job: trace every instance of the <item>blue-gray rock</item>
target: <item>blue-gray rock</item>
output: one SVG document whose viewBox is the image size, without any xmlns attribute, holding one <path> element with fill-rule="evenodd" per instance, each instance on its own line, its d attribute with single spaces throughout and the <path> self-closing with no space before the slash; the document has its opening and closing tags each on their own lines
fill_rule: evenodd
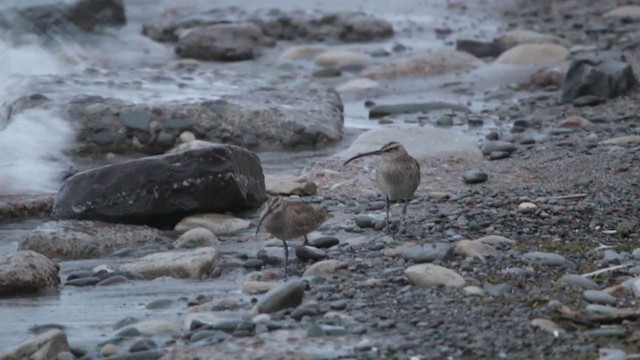
<svg viewBox="0 0 640 360">
<path fill-rule="evenodd" d="M 576 274 L 566 274 L 561 277 L 559 281 L 562 283 L 573 286 L 585 289 L 594 290 L 599 288 L 598 284 L 590 279 L 584 277 Z"/>
<path fill-rule="evenodd" d="M 452 116 L 448 114 L 445 114 L 443 115 L 437 119 L 436 124 L 437 126 L 444 127 L 450 127 L 454 124 Z"/>
<path fill-rule="evenodd" d="M 632 257 L 636 260 L 640 260 L 640 248 L 635 248 L 637 249 L 634 249 L 632 253 Z"/>
<path fill-rule="evenodd" d="M 150 350 L 155 349 L 158 347 L 156 343 L 153 340 L 144 338 L 134 342 L 129 348 L 129 352 L 133 353 L 136 352 L 146 351 Z"/>
<path fill-rule="evenodd" d="M 307 332 L 307 337 L 322 337 L 326 335 L 322 327 L 316 324 L 314 324 L 310 326 Z"/>
<path fill-rule="evenodd" d="M 407 260 L 410 260 L 416 263 L 420 263 L 431 262 L 444 259 L 452 254 L 452 245 L 445 243 L 436 243 L 434 244 L 426 244 L 414 246 L 405 249 L 402 253 L 402 257 Z"/>
<path fill-rule="evenodd" d="M 618 52 L 602 52 L 598 53 L 585 53 L 578 56 L 571 64 L 568 70 L 564 81 L 561 98 L 562 103 L 570 103 L 579 97 L 590 96 L 598 98 L 614 98 L 625 94 L 630 90 L 638 85 L 638 81 L 630 65 L 624 62 Z"/>
<path fill-rule="evenodd" d="M 501 296 L 508 295 L 513 289 L 514 288 L 510 285 L 505 283 L 500 283 L 502 284 L 489 285 L 485 286 L 484 289 L 488 295 L 496 297 L 497 296 Z"/>
<path fill-rule="evenodd" d="M 342 336 L 347 334 L 347 330 L 344 327 L 340 326 L 324 325 L 323 324 L 322 329 L 327 336 Z"/>
<path fill-rule="evenodd" d="M 374 226 L 375 219 L 373 216 L 365 214 L 359 214 L 355 216 L 355 222 L 358 227 L 363 228 L 369 228 Z"/>
<path fill-rule="evenodd" d="M 475 170 L 468 170 L 463 173 L 463 179 L 466 184 L 476 184 L 484 182 L 488 180 L 488 176 L 487 173 L 481 171 Z"/>
<path fill-rule="evenodd" d="M 127 111 L 119 113 L 119 117 L 121 122 L 123 126 L 129 129 L 142 131 L 144 132 L 148 132 L 151 121 L 151 116 L 149 113 L 141 111 Z"/>
<path fill-rule="evenodd" d="M 201 212 L 223 213 L 255 208 L 261 205 L 266 199 L 264 176 L 259 158 L 253 153 L 239 147 L 228 145 L 211 145 L 203 148 L 127 161 L 81 172 L 65 180 L 57 195 L 54 205 L 54 215 L 60 218 L 85 219 L 100 220 L 110 222 L 159 224 L 166 227 L 173 225 L 189 214 Z"/>
<path fill-rule="evenodd" d="M 292 280 L 273 289 L 268 292 L 261 298 L 256 306 L 257 313 L 272 313 L 283 309 L 294 308 L 301 304 L 304 294 L 305 288 L 305 284 L 298 280 Z"/>
<path fill-rule="evenodd" d="M 548 252 L 529 252 L 524 254 L 523 255 L 523 259 L 528 262 L 533 263 L 544 265 L 555 266 L 564 266 L 568 265 L 567 259 L 563 256 L 559 254 Z"/>
<path fill-rule="evenodd" d="M 595 290 L 588 290 L 583 293 L 584 298 L 587 302 L 608 305 L 615 305 L 617 301 L 615 297 L 608 293 L 603 291 Z"/>
<path fill-rule="evenodd" d="M 510 153 L 506 151 L 493 151 L 489 156 L 489 160 L 499 160 L 504 159 L 510 157 Z"/>
<path fill-rule="evenodd" d="M 629 254 L 627 253 L 619 253 L 614 250 L 608 249 L 604 251 L 603 257 L 603 261 L 607 263 L 612 263 L 619 264 L 627 260 Z"/>
<path fill-rule="evenodd" d="M 627 330 L 616 326 L 612 326 L 610 327 L 605 327 L 583 331 L 582 334 L 587 337 L 597 338 L 598 337 L 622 337 L 627 335 Z"/>
<path fill-rule="evenodd" d="M 588 304 L 584 309 L 588 312 L 594 313 L 609 314 L 610 314 L 619 310 L 615 307 L 610 306 L 606 305 L 594 304 Z"/>
<path fill-rule="evenodd" d="M 626 360 L 629 358 L 628 357 L 625 351 L 619 349 L 609 348 L 600 348 L 599 351 L 599 356 L 598 360 Z"/>
<path fill-rule="evenodd" d="M 95 285 L 100 282 L 100 279 L 96 277 L 87 277 L 83 278 L 79 278 L 67 281 L 64 285 L 67 286 L 73 286 L 80 287 L 91 286 Z"/>
<path fill-rule="evenodd" d="M 511 143 L 506 141 L 498 140 L 493 140 L 495 141 L 490 141 L 486 143 L 481 147 L 481 151 L 484 156 L 489 155 L 495 151 L 501 151 L 510 153 L 516 151 L 517 147 Z"/>
</svg>

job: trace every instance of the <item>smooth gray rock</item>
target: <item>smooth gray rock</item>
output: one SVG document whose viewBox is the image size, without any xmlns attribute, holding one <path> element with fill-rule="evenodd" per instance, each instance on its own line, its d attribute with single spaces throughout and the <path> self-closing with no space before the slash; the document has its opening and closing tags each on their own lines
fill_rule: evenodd
<svg viewBox="0 0 640 360">
<path fill-rule="evenodd" d="M 150 244 L 166 244 L 172 241 L 158 230 L 147 226 L 115 224 L 94 221 L 72 220 L 48 221 L 20 238 L 19 249 L 24 250 L 32 250 L 52 258 L 63 259 L 67 260 L 96 258 L 110 254 L 117 250 L 129 247 L 138 247 Z"/>
<path fill-rule="evenodd" d="M 615 305 L 617 301 L 615 297 L 608 293 L 603 291 L 593 290 L 588 290 L 583 293 L 584 299 L 590 303 L 594 303 L 608 305 Z"/>
<path fill-rule="evenodd" d="M 588 312 L 594 313 L 609 314 L 610 314 L 619 310 L 615 307 L 610 306 L 606 305 L 594 304 L 588 304 L 584 309 Z"/>
<path fill-rule="evenodd" d="M 561 277 L 559 281 L 565 284 L 585 289 L 594 290 L 599 288 L 598 284 L 592 280 L 582 276 L 575 274 L 566 274 Z"/>
<path fill-rule="evenodd" d="M 579 55 L 571 64 L 567 72 L 563 86 L 561 100 L 564 103 L 570 103 L 578 98 L 586 96 L 593 96 L 597 98 L 614 98 L 625 94 L 631 89 L 638 85 L 638 81 L 631 66 L 623 61 L 619 53 L 615 52 L 604 52 L 600 53 L 588 53 Z"/>
<path fill-rule="evenodd" d="M 266 200 L 264 177 L 259 158 L 253 153 L 239 147 L 226 145 L 216 145 L 167 155 L 162 155 L 127 161 L 81 172 L 65 180 L 57 195 L 54 205 L 54 215 L 60 218 L 87 219 L 111 222 L 156 224 L 164 226 L 173 225 L 189 214 L 201 212 L 230 212 L 256 208 Z"/>
<path fill-rule="evenodd" d="M 233 61 L 250 60 L 260 55 L 262 47 L 273 45 L 273 41 L 267 39 L 260 28 L 252 23 L 232 23 L 230 24 L 219 24 L 197 27 L 189 29 L 184 35 L 179 37 L 175 50 L 176 54 L 181 57 L 209 61 L 213 60 L 220 61 Z"/>
<path fill-rule="evenodd" d="M 522 255 L 523 259 L 528 262 L 533 263 L 544 265 L 555 266 L 564 266 L 568 265 L 567 259 L 563 256 L 559 254 L 548 252 L 529 252 Z"/>
<path fill-rule="evenodd" d="M 256 306 L 257 313 L 271 313 L 288 308 L 294 308 L 301 304 L 304 295 L 305 285 L 302 281 L 296 280 L 292 280 L 273 289 L 268 292 L 261 298 Z"/>
<path fill-rule="evenodd" d="M 58 275 L 59 269 L 59 265 L 43 255 L 32 251 L 20 251 L 8 256 L 0 256 L 0 295 L 13 295 L 28 292 L 35 292 L 47 288 L 56 288 L 60 283 L 60 279 Z"/>
<path fill-rule="evenodd" d="M 498 140 L 489 141 L 481 147 L 481 151 L 484 156 L 489 155 L 493 152 L 497 151 L 510 153 L 516 151 L 517 147 L 511 143 L 506 141 Z"/>
<path fill-rule="evenodd" d="M 467 107 L 462 105 L 440 102 L 426 102 L 422 103 L 407 103 L 383 105 L 374 105 L 369 111 L 369 118 L 374 119 L 396 114 L 419 113 L 424 113 L 437 110 L 442 110 L 444 109 L 457 111 L 467 113 L 471 113 L 471 110 Z"/>
<path fill-rule="evenodd" d="M 436 243 L 434 244 L 427 244 L 412 246 L 403 250 L 402 257 L 407 260 L 410 260 L 416 263 L 421 263 L 432 262 L 438 260 L 442 260 L 452 255 L 452 245 L 445 243 Z"/>
<path fill-rule="evenodd" d="M 466 184 L 476 184 L 484 182 L 488 180 L 488 174 L 484 172 L 476 170 L 467 170 L 469 171 L 465 171 L 462 175 L 463 179 Z"/>
</svg>

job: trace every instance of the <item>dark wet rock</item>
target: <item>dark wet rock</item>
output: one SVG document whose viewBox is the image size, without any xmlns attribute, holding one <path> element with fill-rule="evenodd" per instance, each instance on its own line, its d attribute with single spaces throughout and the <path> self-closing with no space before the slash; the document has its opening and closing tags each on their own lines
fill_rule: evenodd
<svg viewBox="0 0 640 360">
<path fill-rule="evenodd" d="M 244 268 L 251 269 L 258 269 L 262 268 L 265 264 L 265 262 L 263 260 L 259 259 L 249 259 L 242 264 L 242 265 Z"/>
<path fill-rule="evenodd" d="M 481 151 L 483 155 L 489 155 L 495 151 L 502 151 L 511 153 L 517 150 L 517 147 L 510 142 L 498 140 L 493 140 L 495 141 L 490 141 L 486 143 L 482 146 Z"/>
<path fill-rule="evenodd" d="M 126 24 L 126 18 L 123 0 L 78 0 L 80 1 L 64 2 L 53 4 L 44 4 L 26 7 L 7 9 L 0 13 L 0 28 L 10 31 L 11 36 L 18 40 L 29 33 L 43 36 L 45 40 L 51 41 L 62 35 L 71 36 L 77 36 L 78 31 L 92 32 L 107 27 L 118 27 Z"/>
<path fill-rule="evenodd" d="M 58 354 L 71 351 L 65 334 L 63 331 L 56 329 L 52 329 L 12 347 L 0 353 L 0 360 L 16 360 L 20 359 L 41 360 L 45 360 L 54 359 Z"/>
<path fill-rule="evenodd" d="M 217 249 L 204 247 L 191 250 L 166 252 L 151 254 L 144 257 L 132 263 L 121 265 L 122 270 L 142 275 L 147 279 L 152 279 L 165 276 L 177 278 L 183 278 L 200 279 L 209 272 L 219 255 Z"/>
<path fill-rule="evenodd" d="M 250 22 L 261 28 L 264 34 L 277 40 L 297 40 L 320 41 L 334 40 L 346 42 L 358 42 L 379 40 L 391 37 L 393 33 L 393 27 L 387 22 L 361 12 L 344 12 L 328 13 L 312 12 L 301 10 L 285 11 L 278 9 L 267 9 L 248 12 L 236 6 L 226 8 L 217 8 L 197 14 L 178 12 L 145 24 L 142 31 L 146 35 L 157 41 L 177 41 L 180 33 L 190 28 L 221 23 Z"/>
<path fill-rule="evenodd" d="M 86 277 L 84 278 L 79 278 L 71 280 L 66 281 L 64 285 L 67 286 L 83 287 L 87 286 L 91 286 L 95 285 L 100 282 L 100 279 L 96 277 Z"/>
<path fill-rule="evenodd" d="M 596 106 L 606 102 L 606 99 L 602 97 L 593 95 L 586 95 L 575 98 L 573 101 L 573 105 L 576 107 L 579 107 Z"/>
<path fill-rule="evenodd" d="M 436 120 L 436 125 L 442 127 L 450 127 L 454 125 L 453 117 L 452 116 L 448 114 L 444 114 Z"/>
<path fill-rule="evenodd" d="M 305 289 L 305 284 L 298 280 L 292 280 L 271 290 L 262 297 L 256 306 L 256 311 L 259 313 L 272 313 L 284 309 L 297 307 L 302 301 Z"/>
<path fill-rule="evenodd" d="M 29 95 L 21 96 L 8 105 L 12 115 L 34 108 L 43 108 L 58 112 L 77 126 L 78 136 L 76 150 L 82 153 L 109 152 L 128 152 L 132 151 L 155 154 L 169 150 L 183 131 L 188 130 L 201 140 L 258 148 L 275 148 L 319 147 L 331 144 L 341 139 L 343 123 L 343 103 L 336 91 L 324 85 L 303 79 L 285 81 L 274 73 L 265 72 L 258 76 L 244 76 L 225 70 L 216 70 L 208 76 L 196 75 L 188 84 L 189 99 L 161 98 L 150 88 L 172 86 L 183 81 L 178 74 L 166 73 L 160 70 L 120 69 L 97 75 L 77 73 L 60 76 L 32 76 L 25 89 L 37 89 L 50 97 L 46 103 L 31 101 Z M 143 84 L 136 97 L 119 96 L 130 89 L 131 81 Z M 99 113 L 92 110 L 97 106 L 106 108 Z M 107 97 L 87 94 L 103 94 Z"/>
<path fill-rule="evenodd" d="M 207 330 L 199 330 L 194 332 L 191 336 L 189 340 L 193 343 L 197 342 L 201 340 L 210 338 L 214 336 L 219 333 L 217 331 Z"/>
<path fill-rule="evenodd" d="M 564 284 L 586 289 L 594 290 L 599 288 L 598 284 L 592 280 L 577 274 L 568 274 L 561 277 L 559 281 Z"/>
<path fill-rule="evenodd" d="M 261 29 L 252 23 L 232 23 L 230 24 L 218 24 L 192 28 L 186 31 L 184 35 L 180 36 L 175 48 L 176 54 L 184 58 L 191 58 L 208 61 L 214 60 L 219 61 L 233 61 L 250 60 L 260 55 L 262 46 L 266 46 L 273 45 L 273 42 L 266 39 Z"/>
<path fill-rule="evenodd" d="M 499 160 L 504 159 L 510 157 L 510 152 L 504 151 L 493 151 L 489 156 L 489 160 Z"/>
<path fill-rule="evenodd" d="M 155 349 L 158 347 L 156 343 L 153 340 L 149 339 L 140 339 L 132 344 L 129 348 L 129 352 L 133 353 L 134 352 L 138 352 L 150 350 Z"/>
<path fill-rule="evenodd" d="M 155 244 L 170 243 L 169 239 L 156 229 L 145 226 L 113 224 L 94 221 L 61 220 L 47 222 L 39 226 L 34 230 L 24 235 L 20 240 L 19 249 L 36 251 L 52 258 L 63 259 L 84 259 L 100 257 L 111 253 L 115 250 L 127 247 L 149 244 Z"/>
<path fill-rule="evenodd" d="M 33 251 L 20 251 L 8 256 L 0 256 L 0 295 L 10 295 L 28 292 L 34 292 L 48 288 L 56 288 L 60 283 L 60 279 L 58 275 L 59 269 L 59 265 L 55 263 L 45 256 Z"/>
<path fill-rule="evenodd" d="M 522 255 L 524 260 L 529 262 L 543 265 L 558 266 L 565 266 L 569 264 L 566 258 L 560 254 L 548 252 L 540 252 L 536 251 L 534 252 L 529 252 Z"/>
<path fill-rule="evenodd" d="M 626 94 L 629 90 L 638 85 L 638 81 L 630 65 L 624 62 L 619 54 L 614 52 L 605 52 L 601 53 L 590 53 L 582 54 L 573 61 L 567 73 L 562 91 L 561 101 L 565 103 L 573 102 L 580 97 L 589 96 L 593 96 L 606 99 L 613 98 Z"/>
<path fill-rule="evenodd" d="M 329 248 L 339 244 L 340 242 L 338 238 L 334 236 L 322 236 L 317 238 L 311 239 L 309 240 L 308 244 L 317 248 Z M 639 248 L 639 253 L 638 257 L 640 257 L 640 250 Z"/>
<path fill-rule="evenodd" d="M 325 251 L 311 246 L 300 246 L 295 248 L 295 253 L 297 258 L 304 261 L 315 261 L 323 259 L 327 256 Z"/>
<path fill-rule="evenodd" d="M 453 247 L 449 244 L 445 243 L 437 243 L 433 244 L 426 244 L 408 247 L 402 253 L 402 257 L 407 260 L 410 260 L 416 263 L 432 262 L 438 260 L 443 260 L 449 256 L 451 256 Z"/>
<path fill-rule="evenodd" d="M 493 58 L 497 57 L 505 51 L 508 47 L 497 41 L 488 42 L 466 39 L 456 40 L 456 50 L 463 51 L 480 58 L 487 57 Z"/>
<path fill-rule="evenodd" d="M 604 291 L 594 290 L 586 290 L 583 294 L 585 300 L 591 303 L 594 303 L 608 305 L 616 305 L 616 298 L 610 294 Z"/>
<path fill-rule="evenodd" d="M 291 312 L 291 318 L 292 318 L 297 321 L 300 321 L 304 316 L 313 317 L 320 315 L 322 313 L 316 307 L 306 306 L 300 306 Z"/>
<path fill-rule="evenodd" d="M 488 180 L 488 174 L 484 172 L 476 170 L 468 170 L 463 173 L 463 179 L 466 184 L 476 184 L 484 182 Z"/>
<path fill-rule="evenodd" d="M 258 156 L 240 147 L 224 145 L 216 145 L 174 154 L 142 158 L 106 166 L 81 172 L 64 181 L 54 204 L 54 214 L 61 218 L 90 219 L 115 222 L 173 225 L 185 216 L 197 212 L 217 212 L 221 213 L 254 208 L 259 206 L 266 200 L 264 177 Z"/>
<path fill-rule="evenodd" d="M 12 219 L 26 217 L 31 217 L 47 215 L 51 213 L 52 208 L 55 197 L 55 194 L 47 194 L 43 195 L 4 195 L 0 196 L 0 219 Z"/>
<path fill-rule="evenodd" d="M 312 74 L 313 77 L 319 78 L 340 77 L 342 74 L 342 70 L 334 68 L 325 68 L 314 71 Z"/>
<path fill-rule="evenodd" d="M 471 113 L 471 110 L 465 106 L 456 104 L 441 102 L 425 102 L 423 103 L 408 103 L 384 105 L 376 105 L 369 109 L 369 118 L 372 119 L 384 117 L 389 115 L 413 113 L 424 113 L 437 110 L 451 110 L 466 113 Z"/>
</svg>

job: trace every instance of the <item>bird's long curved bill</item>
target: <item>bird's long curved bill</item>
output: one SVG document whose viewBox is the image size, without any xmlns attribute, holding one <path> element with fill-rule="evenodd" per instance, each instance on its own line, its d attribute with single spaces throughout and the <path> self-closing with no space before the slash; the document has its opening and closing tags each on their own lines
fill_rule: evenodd
<svg viewBox="0 0 640 360">
<path fill-rule="evenodd" d="M 373 151 L 359 154 L 354 156 L 346 161 L 345 161 L 343 165 L 345 165 L 354 160 L 363 157 L 373 155 L 377 155 L 381 154 L 380 150 L 375 150 L 377 151 Z"/>
<path fill-rule="evenodd" d="M 256 234 L 258 234 L 260 228 L 263 221 L 266 217 L 271 211 L 271 209 L 268 209 L 261 217 L 257 226 L 256 230 Z"/>
</svg>

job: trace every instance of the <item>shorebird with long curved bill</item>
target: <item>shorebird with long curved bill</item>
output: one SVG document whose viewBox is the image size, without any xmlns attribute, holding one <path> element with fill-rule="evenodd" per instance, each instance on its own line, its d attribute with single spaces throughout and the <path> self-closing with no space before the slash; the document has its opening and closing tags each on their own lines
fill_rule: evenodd
<svg viewBox="0 0 640 360">
<path fill-rule="evenodd" d="M 375 177 L 378 188 L 384 195 L 386 199 L 386 228 L 385 232 L 388 234 L 390 230 L 389 218 L 390 206 L 391 201 L 404 201 L 404 206 L 402 212 L 402 217 L 399 231 L 401 230 L 405 220 L 408 202 L 412 199 L 421 179 L 420 172 L 420 166 L 416 159 L 412 157 L 400 143 L 396 142 L 389 142 L 377 150 L 356 155 L 344 162 L 345 165 L 358 158 L 369 156 L 381 156 L 380 160 L 376 165 L 375 170 L 376 172 Z"/>
<path fill-rule="evenodd" d="M 288 277 L 289 250 L 287 240 L 292 240 L 298 238 L 304 237 L 303 247 L 308 241 L 307 235 L 322 225 L 330 216 L 326 209 L 322 208 L 317 208 L 311 205 L 301 201 L 289 201 L 279 197 L 275 197 L 268 201 L 267 206 L 260 219 L 256 231 L 257 234 L 262 224 L 271 235 L 283 241 L 285 256 L 285 277 Z"/>
</svg>

